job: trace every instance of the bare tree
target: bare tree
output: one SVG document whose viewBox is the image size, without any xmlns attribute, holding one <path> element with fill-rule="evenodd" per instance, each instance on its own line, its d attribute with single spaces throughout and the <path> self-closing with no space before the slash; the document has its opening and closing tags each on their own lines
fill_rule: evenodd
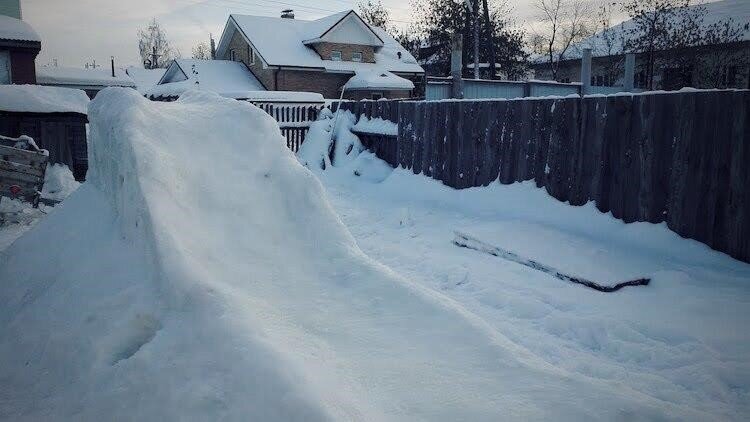
<svg viewBox="0 0 750 422">
<path fill-rule="evenodd" d="M 194 46 L 192 50 L 192 55 L 193 59 L 197 59 L 208 60 L 212 59 L 211 52 L 210 48 L 206 42 L 201 42 Z"/>
<path fill-rule="evenodd" d="M 139 43 L 139 51 L 145 67 L 151 69 L 168 67 L 174 59 L 179 58 L 179 51 L 171 47 L 164 30 L 160 26 L 156 19 L 153 19 L 145 29 L 139 29 L 138 33 Z"/>
<path fill-rule="evenodd" d="M 595 20 L 590 3 L 585 0 L 537 0 L 535 5 L 539 12 L 538 16 L 541 23 L 541 28 L 537 28 L 533 32 L 536 43 L 543 46 L 543 53 L 547 59 L 553 79 L 557 78 L 560 62 L 565 59 L 570 46 L 593 34 L 593 30 L 595 26 Z"/>
<path fill-rule="evenodd" d="M 383 5 L 380 0 L 375 1 L 369 0 L 366 2 L 359 2 L 358 4 L 359 14 L 363 20 L 372 26 L 386 29 L 390 24 L 390 15 L 388 10 Z"/>
<path fill-rule="evenodd" d="M 597 14 L 597 35 L 594 39 L 595 45 L 590 46 L 597 56 L 601 57 L 600 62 L 606 77 L 605 85 L 614 85 L 624 66 L 624 40 L 621 28 L 612 26 L 614 9 L 618 4 L 605 1 L 599 7 Z"/>
<path fill-rule="evenodd" d="M 653 90 L 656 67 L 665 68 L 665 76 L 674 76 L 662 82 L 663 88 L 670 89 L 682 86 L 691 81 L 694 72 L 706 78 L 709 86 L 720 87 L 727 84 L 727 75 L 733 69 L 742 66 L 747 62 L 745 54 L 737 54 L 731 45 L 741 40 L 743 27 L 730 18 L 708 25 L 704 22 L 707 11 L 705 6 L 692 4 L 692 0 L 627 0 L 621 7 L 630 16 L 633 23 L 626 32 L 626 48 L 630 51 L 643 54 L 646 59 L 645 68 L 648 88 Z"/>
</svg>

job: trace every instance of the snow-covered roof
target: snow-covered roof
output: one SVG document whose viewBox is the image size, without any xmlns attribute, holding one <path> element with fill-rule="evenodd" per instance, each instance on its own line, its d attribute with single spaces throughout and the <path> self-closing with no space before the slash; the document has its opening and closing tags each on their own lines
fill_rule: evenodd
<svg viewBox="0 0 750 422">
<path fill-rule="evenodd" d="M 375 59 L 376 63 L 364 63 L 360 62 L 323 60 L 315 50 L 307 45 L 313 42 L 324 41 L 326 32 L 335 26 L 347 16 L 352 16 L 361 20 L 354 11 L 348 10 L 313 21 L 234 14 L 230 16 L 216 52 L 221 56 L 228 47 L 229 42 L 235 30 L 239 29 L 267 65 L 322 69 L 330 71 L 353 72 L 370 69 L 375 69 L 406 73 L 423 73 L 424 71 L 411 54 L 383 29 L 369 26 L 362 21 L 364 26 L 370 29 L 363 37 L 367 37 L 372 32 L 383 42 L 381 47 L 376 42 L 362 41 L 363 44 L 372 45 L 376 48 Z M 401 53 L 401 59 L 397 56 Z"/>
<path fill-rule="evenodd" d="M 157 69 L 145 69 L 141 67 L 130 66 L 126 68 L 126 72 L 128 75 L 134 82 L 138 91 L 143 94 L 157 84 L 163 76 L 166 69 L 161 68 Z"/>
<path fill-rule="evenodd" d="M 585 48 L 591 48 L 593 57 L 602 57 L 623 54 L 625 44 L 635 25 L 631 19 L 610 28 L 607 32 L 602 31 L 578 43 L 571 45 L 564 58 L 565 60 L 580 59 Z M 704 7 L 706 11 L 703 21 L 704 28 L 731 18 L 735 25 L 740 25 L 742 29 L 740 41 L 750 41 L 750 0 L 723 0 L 715 2 L 695 5 L 690 7 Z M 547 56 L 535 54 L 530 59 L 534 62 L 544 62 L 548 60 Z"/>
<path fill-rule="evenodd" d="M 225 97 L 236 98 L 245 98 L 248 92 L 265 91 L 264 87 L 242 62 L 218 60 L 177 59 L 169 67 L 157 85 L 149 89 L 144 94 L 151 98 L 166 97 L 177 97 L 187 90 L 194 89 L 213 92 Z"/>
<path fill-rule="evenodd" d="M 110 67 L 94 69 L 90 69 L 67 67 L 44 66 L 37 68 L 37 83 L 44 85 L 87 87 L 104 87 L 108 86 L 135 87 L 135 83 L 126 73 L 123 69 L 116 68 L 114 77 L 112 76 Z"/>
<path fill-rule="evenodd" d="M 53 87 L 34 85 L 0 85 L 0 110 L 10 112 L 30 112 L 41 113 L 72 112 L 76 113 L 87 114 L 89 99 L 84 91 L 76 89 Z"/>
<path fill-rule="evenodd" d="M 24 41 L 41 42 L 41 38 L 33 28 L 31 25 L 21 20 L 8 16 L 0 15 L 0 39 L 11 40 Z"/>
<path fill-rule="evenodd" d="M 378 89 L 387 90 L 409 90 L 414 89 L 414 85 L 412 81 L 398 76 L 388 71 L 367 70 L 363 71 L 358 71 L 345 85 L 346 90 Z"/>
</svg>

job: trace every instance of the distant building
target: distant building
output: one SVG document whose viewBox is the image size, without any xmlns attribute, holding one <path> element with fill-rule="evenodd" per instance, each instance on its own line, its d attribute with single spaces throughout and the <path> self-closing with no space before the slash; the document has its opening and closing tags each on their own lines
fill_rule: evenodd
<svg viewBox="0 0 750 422">
<path fill-rule="evenodd" d="M 243 62 L 267 91 L 303 91 L 320 93 L 326 98 L 338 98 L 346 85 L 346 98 L 356 99 L 405 98 L 420 95 L 424 71 L 411 54 L 383 29 L 372 27 L 363 21 L 356 12 L 350 10 L 312 21 L 295 20 L 291 11 L 285 11 L 282 18 L 240 15 L 230 15 L 217 48 L 216 59 Z"/>
<path fill-rule="evenodd" d="M 0 84 L 36 84 L 35 60 L 41 49 L 41 39 L 34 29 L 27 23 L 21 20 L 22 14 L 19 0 L 0 0 Z"/>
<path fill-rule="evenodd" d="M 731 18 L 735 24 L 743 25 L 743 33 L 739 42 L 657 52 L 653 89 L 670 90 L 684 87 L 707 88 L 750 88 L 750 0 L 724 0 L 701 5 L 706 9 L 704 24 L 710 24 Z M 634 24 L 629 20 L 611 28 L 606 34 L 602 32 L 571 46 L 568 52 L 560 63 L 556 79 L 560 82 L 580 82 L 581 60 L 583 49 L 592 48 L 592 86 L 611 86 L 622 85 L 624 74 L 624 44 L 629 30 Z M 540 55 L 531 60 L 536 79 L 552 80 L 552 73 L 547 58 Z M 647 88 L 646 54 L 636 54 L 635 88 Z M 699 57 L 708 69 L 698 66 L 689 57 Z M 675 58 L 683 58 L 680 65 Z M 723 60 L 714 59 L 720 56 Z M 734 60 L 726 60 L 731 56 Z"/>
</svg>

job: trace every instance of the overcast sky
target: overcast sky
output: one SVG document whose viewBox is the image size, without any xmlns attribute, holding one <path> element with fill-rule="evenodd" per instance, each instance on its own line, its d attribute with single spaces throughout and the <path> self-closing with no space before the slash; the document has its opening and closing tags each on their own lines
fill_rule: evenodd
<svg viewBox="0 0 750 422">
<path fill-rule="evenodd" d="M 190 57 L 192 46 L 201 41 L 207 41 L 209 32 L 218 40 L 229 13 L 278 16 L 283 8 L 293 8 L 299 19 L 313 19 L 346 9 L 356 9 L 357 0 L 123 0 L 21 0 L 24 20 L 30 23 L 42 37 L 42 50 L 37 60 L 37 65 L 44 65 L 56 58 L 59 65 L 81 67 L 95 59 L 97 63 L 108 63 L 111 55 L 115 57 L 118 66 L 141 63 L 137 47 L 137 30 L 146 26 L 150 19 L 156 17 L 166 32 L 172 44 L 179 48 L 183 57 Z M 391 16 L 401 26 L 412 20 L 411 9 L 411 0 L 383 0 L 383 4 L 391 11 Z M 536 14 L 530 5 L 533 0 L 510 0 L 514 8 L 513 16 L 521 27 Z"/>
</svg>

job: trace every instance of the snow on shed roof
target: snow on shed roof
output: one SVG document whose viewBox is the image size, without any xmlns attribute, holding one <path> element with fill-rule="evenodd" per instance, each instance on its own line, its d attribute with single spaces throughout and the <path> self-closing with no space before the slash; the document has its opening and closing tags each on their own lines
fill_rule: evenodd
<svg viewBox="0 0 750 422">
<path fill-rule="evenodd" d="M 115 70 L 115 77 L 112 77 L 110 68 L 102 69 L 90 69 L 67 67 L 44 66 L 37 68 L 37 83 L 44 85 L 54 85 L 84 87 L 105 87 L 109 86 L 132 87 L 136 86 L 134 81 L 128 76 L 124 70 L 117 68 Z"/>
<path fill-rule="evenodd" d="M 365 71 L 359 71 L 346 83 L 345 88 L 348 90 L 374 89 L 391 90 L 409 90 L 414 89 L 414 84 L 409 80 L 398 76 L 390 72 L 384 71 L 369 70 Z"/>
<path fill-rule="evenodd" d="M 87 114 L 89 99 L 83 90 L 65 88 L 34 85 L 0 85 L 0 110 L 10 112 L 26 112 L 43 113 L 70 112 Z"/>
<path fill-rule="evenodd" d="M 166 70 L 162 68 L 156 69 L 145 69 L 141 67 L 133 66 L 126 67 L 126 72 L 131 79 L 135 82 L 136 88 L 142 95 L 157 84 L 163 76 Z"/>
<path fill-rule="evenodd" d="M 33 28 L 31 25 L 21 20 L 11 17 L 3 15 L 0 15 L 0 39 L 24 41 L 41 42 L 41 38 Z"/>
<path fill-rule="evenodd" d="M 353 10 L 348 10 L 313 21 L 245 15 L 230 15 L 225 31 L 219 44 L 219 54 L 225 51 L 236 26 L 251 43 L 263 60 L 270 66 L 280 66 L 322 69 L 331 71 L 354 72 L 358 70 L 375 69 L 406 73 L 423 73 L 424 71 L 413 56 L 385 31 L 380 28 L 368 26 L 383 43 L 382 47 L 376 46 L 375 63 L 366 63 L 347 61 L 336 61 L 324 60 L 310 47 L 305 44 L 318 39 L 350 13 L 358 17 Z M 401 52 L 401 59 L 397 56 Z"/>
<path fill-rule="evenodd" d="M 585 48 L 591 48 L 594 57 L 623 54 L 625 41 L 634 27 L 632 20 L 628 20 L 612 27 L 608 32 L 602 31 L 576 44 L 571 45 L 564 58 L 565 60 L 580 59 Z M 703 27 L 731 19 L 735 25 L 741 25 L 742 29 L 740 40 L 745 41 L 750 41 L 750 0 L 722 0 L 715 2 L 695 5 L 690 7 L 703 7 L 707 10 L 703 20 Z M 548 60 L 546 56 L 537 54 L 530 57 L 533 62 L 544 62 Z"/>
<path fill-rule="evenodd" d="M 167 70 L 157 85 L 147 90 L 145 94 L 150 98 L 167 97 L 178 97 L 184 92 L 191 89 L 203 90 L 213 92 L 225 97 L 236 98 L 243 98 L 248 92 L 265 91 L 264 87 L 242 62 L 218 60 L 177 59 Z"/>
</svg>

